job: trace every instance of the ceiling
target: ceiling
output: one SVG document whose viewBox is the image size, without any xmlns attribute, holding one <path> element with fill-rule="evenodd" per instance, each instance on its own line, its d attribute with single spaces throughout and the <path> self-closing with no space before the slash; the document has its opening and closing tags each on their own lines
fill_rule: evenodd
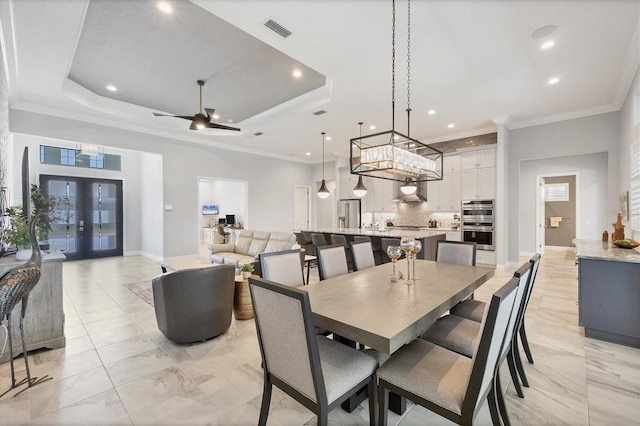
<svg viewBox="0 0 640 426">
<path fill-rule="evenodd" d="M 323 131 L 327 131 L 326 153 L 349 156 L 349 139 L 359 135 L 358 121 L 364 122 L 363 134 L 391 129 L 391 1 L 371 0 L 332 1 L 328 0 L 281 1 L 261 0 L 173 0 L 174 14 L 161 14 L 153 0 L 0 0 L 0 27 L 8 74 L 10 107 L 96 123 L 207 146 L 229 148 L 310 163 L 321 161 Z M 640 0 L 501 1 L 473 0 L 411 1 L 410 103 L 412 137 L 430 143 L 495 132 L 496 122 L 506 122 L 511 129 L 620 109 L 640 59 Z M 397 0 L 396 45 L 395 130 L 407 132 L 407 1 Z M 241 133 L 217 130 L 190 131 L 188 120 L 153 116 L 153 111 L 187 116 L 199 112 L 198 79 L 204 79 L 203 107 L 215 108 L 220 117 L 214 121 L 242 128 Z M 263 25 L 269 18 L 293 33 L 285 38 Z M 539 47 L 546 40 L 556 41 L 554 47 L 544 50 Z M 550 35 L 537 29 L 550 25 L 557 27 Z M 117 93 L 105 89 L 107 83 L 117 86 Z M 295 68 L 303 73 L 299 79 L 290 74 Z M 560 79 L 554 86 L 547 83 L 552 76 Z"/>
</svg>

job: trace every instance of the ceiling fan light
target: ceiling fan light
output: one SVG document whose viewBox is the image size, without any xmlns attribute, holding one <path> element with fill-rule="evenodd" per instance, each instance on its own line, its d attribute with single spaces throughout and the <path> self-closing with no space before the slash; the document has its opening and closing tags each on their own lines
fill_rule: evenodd
<svg viewBox="0 0 640 426">
<path fill-rule="evenodd" d="M 353 188 L 353 192 L 355 196 L 360 197 L 364 197 L 367 193 L 367 189 L 363 182 L 362 177 L 363 176 L 359 176 L 357 185 Z"/>
<path fill-rule="evenodd" d="M 406 195 L 410 195 L 415 194 L 417 190 L 417 186 L 416 184 L 411 178 L 407 177 L 405 181 L 400 188 L 401 192 Z"/>
<path fill-rule="evenodd" d="M 325 199 L 329 197 L 330 193 L 326 186 L 326 183 L 324 179 L 323 179 L 321 183 L 321 185 L 317 193 L 318 197 L 322 199 Z"/>
</svg>

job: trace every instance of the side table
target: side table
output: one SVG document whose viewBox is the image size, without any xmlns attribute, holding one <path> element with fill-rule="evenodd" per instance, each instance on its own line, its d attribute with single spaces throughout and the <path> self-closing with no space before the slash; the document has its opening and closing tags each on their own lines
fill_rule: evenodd
<svg viewBox="0 0 640 426">
<path fill-rule="evenodd" d="M 245 279 L 240 275 L 235 276 L 235 281 L 234 302 L 233 309 L 234 315 L 237 320 L 244 320 L 253 319 L 254 315 L 249 288 L 248 279 Z"/>
</svg>

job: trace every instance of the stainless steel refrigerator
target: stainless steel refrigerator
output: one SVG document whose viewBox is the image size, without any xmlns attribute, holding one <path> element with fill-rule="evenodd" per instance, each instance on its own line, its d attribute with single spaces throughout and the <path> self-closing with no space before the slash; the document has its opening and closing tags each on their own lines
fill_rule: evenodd
<svg viewBox="0 0 640 426">
<path fill-rule="evenodd" d="M 343 228 L 361 228 L 361 199 L 340 199 L 337 204 L 337 211 L 338 227 Z"/>
</svg>

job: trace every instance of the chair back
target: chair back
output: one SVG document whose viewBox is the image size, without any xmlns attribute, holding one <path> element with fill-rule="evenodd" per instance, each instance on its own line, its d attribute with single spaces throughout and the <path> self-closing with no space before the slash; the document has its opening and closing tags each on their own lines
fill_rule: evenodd
<svg viewBox="0 0 640 426">
<path fill-rule="evenodd" d="M 506 284 L 493 294 L 485 313 L 481 328 L 480 338 L 473 355 L 473 364 L 462 408 L 462 413 L 475 413 L 479 406 L 491 389 L 494 374 L 516 298 L 519 278 L 511 278 Z"/>
<path fill-rule="evenodd" d="M 331 234 L 330 237 L 331 243 L 332 245 L 341 244 L 345 249 L 349 248 L 347 241 L 345 236 L 340 234 Z"/>
<path fill-rule="evenodd" d="M 317 247 L 317 251 L 319 275 L 319 279 L 323 280 L 337 276 L 343 275 L 348 273 L 348 267 L 345 249 L 340 243 L 336 245 L 328 245 L 320 247 Z"/>
<path fill-rule="evenodd" d="M 296 238 L 296 243 L 302 247 L 304 248 L 306 244 L 310 243 L 310 241 L 307 241 L 304 234 L 303 233 L 298 231 L 299 232 L 294 232 L 294 234 Z"/>
<path fill-rule="evenodd" d="M 437 242 L 436 261 L 445 263 L 449 263 L 465 265 L 475 266 L 476 262 L 476 242 L 444 241 L 441 240 Z"/>
<path fill-rule="evenodd" d="M 532 291 L 533 287 L 537 274 L 538 268 L 540 264 L 541 258 L 541 254 L 535 254 L 529 261 L 532 265 L 532 267 L 530 279 L 530 283 L 525 296 L 523 311 L 521 317 L 522 319 L 524 316 L 524 311 L 526 311 Z"/>
<path fill-rule="evenodd" d="M 514 274 L 514 278 L 518 278 L 519 282 L 513 309 L 506 332 L 504 344 L 501 351 L 501 355 L 498 362 L 498 368 L 506 356 L 511 347 L 511 343 L 517 326 L 520 322 L 520 317 L 524 312 L 524 302 L 526 293 L 530 284 L 530 281 L 532 266 L 531 262 L 527 262 L 520 267 Z"/>
<path fill-rule="evenodd" d="M 267 280 L 279 283 L 284 285 L 296 287 L 304 284 L 302 261 L 301 250 L 296 249 L 267 253 L 262 253 L 258 256 L 261 268 L 262 277 Z"/>
<path fill-rule="evenodd" d="M 249 280 L 249 284 L 259 344 L 265 373 L 286 384 L 295 392 L 316 403 L 327 398 L 319 358 L 319 352 L 313 325 L 308 292 L 252 276 Z"/>
<path fill-rule="evenodd" d="M 327 245 L 327 243 L 324 234 L 320 233 L 312 233 L 311 236 L 311 240 L 313 244 L 316 248 Z"/>
<path fill-rule="evenodd" d="M 370 241 L 363 242 L 358 243 L 354 242 L 351 244 L 353 257 L 354 269 L 356 271 L 376 266 L 375 265 L 375 259 L 373 253 L 373 249 Z"/>
</svg>

